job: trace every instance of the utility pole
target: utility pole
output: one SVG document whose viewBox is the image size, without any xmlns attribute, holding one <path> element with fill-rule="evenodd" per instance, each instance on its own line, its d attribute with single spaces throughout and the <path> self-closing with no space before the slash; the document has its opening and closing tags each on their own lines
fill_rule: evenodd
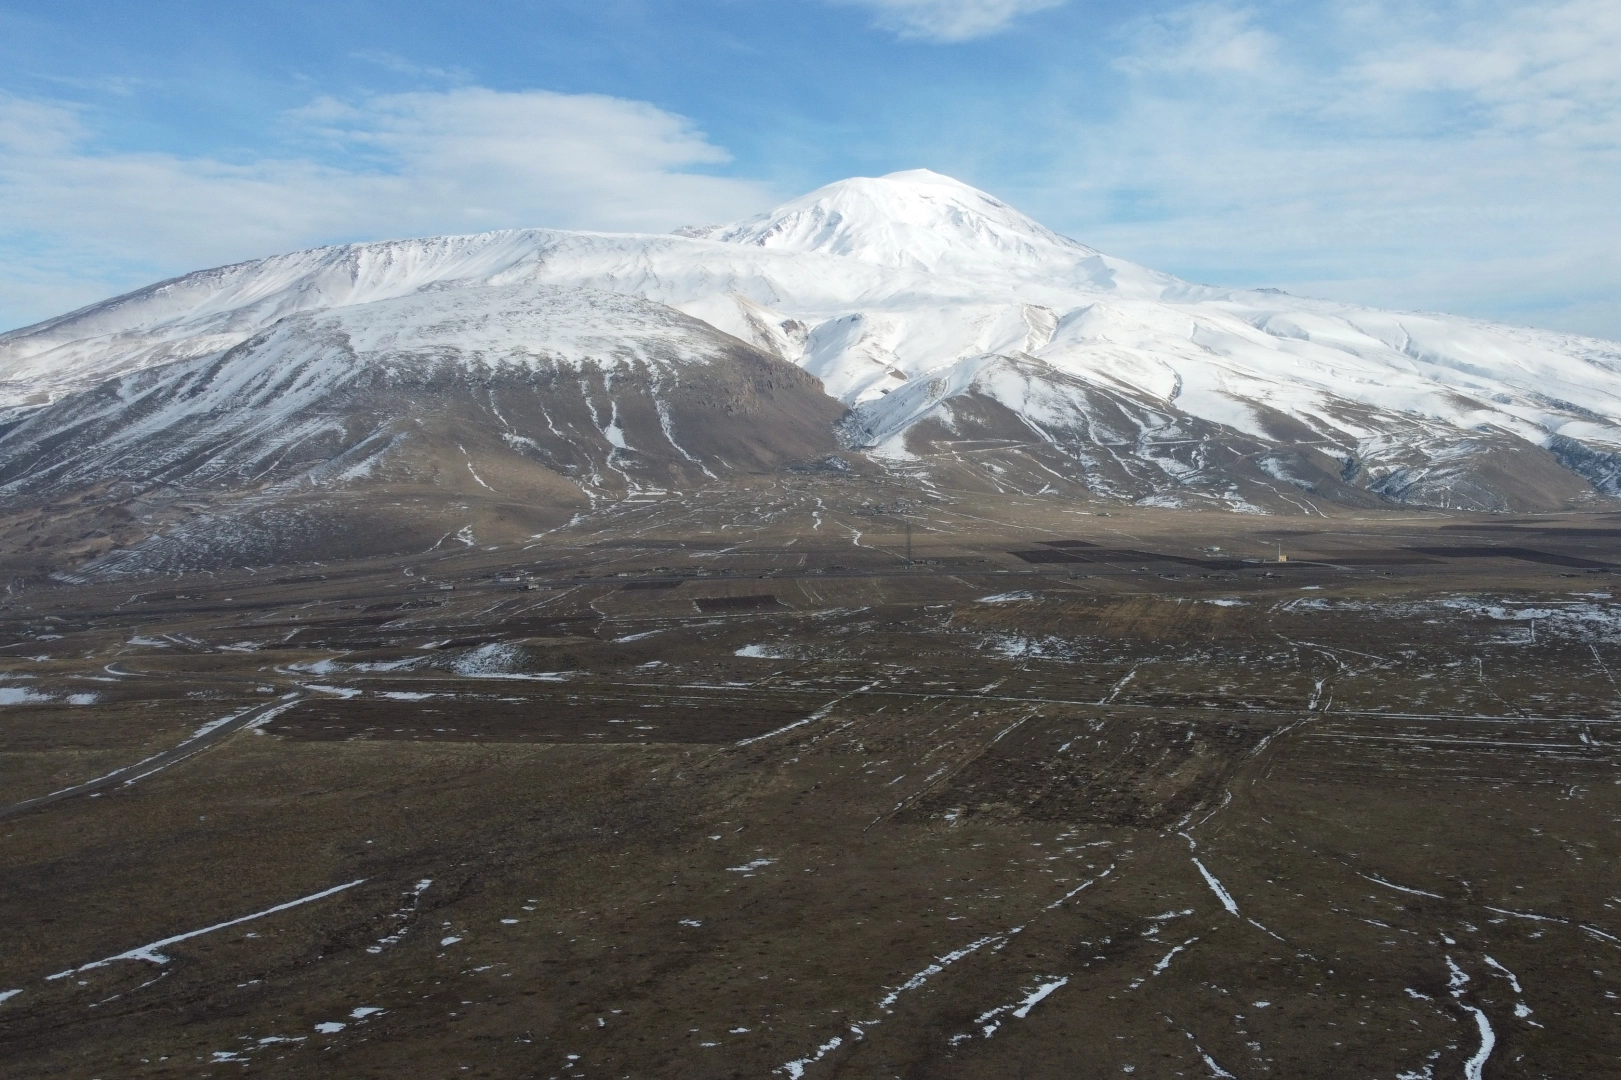
<svg viewBox="0 0 1621 1080">
<path fill-rule="evenodd" d="M 912 532 L 912 524 L 908 519 L 905 523 L 906 529 L 906 561 L 908 565 L 913 565 Z"/>
</svg>

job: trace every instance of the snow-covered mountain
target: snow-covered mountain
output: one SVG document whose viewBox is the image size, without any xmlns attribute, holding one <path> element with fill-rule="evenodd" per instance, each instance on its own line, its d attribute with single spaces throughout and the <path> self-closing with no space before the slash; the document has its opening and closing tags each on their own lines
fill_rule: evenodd
<svg viewBox="0 0 1621 1080">
<path fill-rule="evenodd" d="M 691 342 L 698 322 L 812 376 L 850 412 L 838 424 L 844 441 L 923 483 L 955 482 L 1026 490 L 1072 491 L 1157 504 L 1284 510 L 1322 498 L 1367 506 L 1384 501 L 1481 509 L 1545 509 L 1621 492 L 1621 344 L 1439 315 L 1394 313 L 1279 293 L 1200 286 L 1104 255 L 1045 228 L 987 194 L 935 173 L 917 171 L 834 183 L 750 221 L 651 235 L 526 230 L 317 249 L 187 275 L 0 338 L 0 479 L 12 491 L 159 474 L 151 462 L 183 456 L 203 475 L 250 483 L 257 451 L 304 423 L 329 433 L 293 458 L 324 483 L 362 482 L 348 462 L 389 460 L 374 423 L 353 423 L 354 386 L 455 359 L 454 370 L 517 370 L 542 355 L 555 371 L 594 372 L 596 390 L 578 396 L 584 457 L 603 478 L 620 393 L 639 395 L 658 416 L 658 372 L 706 370 L 720 338 Z M 650 456 L 677 463 L 694 438 L 676 426 L 613 448 L 616 464 Z M 549 437 L 537 414 L 499 437 L 542 442 Z M 733 431 L 769 458 L 773 428 Z M 794 452 L 813 445 L 794 428 Z"/>
<path fill-rule="evenodd" d="M 113 481 L 178 483 L 211 488 L 302 477 L 339 481 L 360 479 L 395 467 L 401 446 L 459 413 L 464 423 L 447 430 L 469 462 L 462 485 L 489 489 L 467 450 L 498 448 L 539 461 L 571 481 L 587 500 L 693 485 L 730 463 L 754 466 L 833 447 L 826 430 L 841 411 L 802 373 L 666 306 L 615 293 L 531 285 L 433 291 L 286 316 L 229 350 L 133 370 L 21 418 L 0 446 L 35 448 L 33 457 L 0 456 L 0 485 L 41 484 L 70 489 Z M 769 401 L 776 390 L 788 391 L 788 408 Z M 755 445 L 761 427 L 774 433 L 769 445 Z M 727 423 L 728 413 L 748 416 L 746 424 Z"/>
<path fill-rule="evenodd" d="M 227 349 L 154 364 L 151 350 L 121 374 L 14 417 L 0 438 L 0 491 L 14 508 L 51 499 L 77 523 L 54 529 L 55 547 L 79 545 L 106 570 L 267 563 L 415 551 L 446 543 L 513 542 L 560 525 L 573 515 L 627 499 L 658 499 L 713 482 L 737 471 L 760 472 L 835 451 L 834 425 L 845 410 L 800 369 L 666 306 L 615 292 L 526 284 L 421 292 L 287 315 Z"/>
</svg>

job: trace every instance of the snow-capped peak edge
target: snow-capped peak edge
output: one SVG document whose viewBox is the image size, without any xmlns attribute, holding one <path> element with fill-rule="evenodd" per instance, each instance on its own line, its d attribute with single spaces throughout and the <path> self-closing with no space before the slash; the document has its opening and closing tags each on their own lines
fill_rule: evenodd
<svg viewBox="0 0 1621 1080">
<path fill-rule="evenodd" d="M 682 229 L 682 235 L 736 244 L 839 255 L 881 265 L 935 272 L 991 268 L 1020 271 L 1051 270 L 1056 262 L 1070 264 L 1097 254 L 1094 250 L 1058 234 L 983 191 L 932 170 L 915 169 L 874 178 L 858 177 L 837 181 L 748 220 L 727 225 Z"/>
</svg>

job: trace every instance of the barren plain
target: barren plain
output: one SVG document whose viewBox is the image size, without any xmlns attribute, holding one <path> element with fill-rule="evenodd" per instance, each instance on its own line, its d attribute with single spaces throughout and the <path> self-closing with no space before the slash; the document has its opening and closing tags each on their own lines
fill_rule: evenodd
<svg viewBox="0 0 1621 1080">
<path fill-rule="evenodd" d="M 1620 604 L 1614 599 L 1621 515 L 1485 515 L 1337 510 L 1287 517 L 1122 508 L 1021 496 L 922 494 L 890 478 L 805 471 L 757 476 L 700 500 L 624 502 L 518 544 L 442 543 L 420 556 L 162 576 L 15 582 L 0 614 L 0 882 L 9 944 L 0 956 L 0 1074 L 18 1077 L 758 1077 L 763 1078 L 1596 1077 L 1621 1071 Z"/>
</svg>

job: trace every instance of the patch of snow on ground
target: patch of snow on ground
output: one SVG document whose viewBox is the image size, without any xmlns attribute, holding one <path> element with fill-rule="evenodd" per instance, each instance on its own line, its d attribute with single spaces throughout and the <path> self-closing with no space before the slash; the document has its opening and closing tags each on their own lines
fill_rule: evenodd
<svg viewBox="0 0 1621 1080">
<path fill-rule="evenodd" d="M 326 658 L 318 661 L 296 663 L 288 665 L 288 670 L 307 674 L 328 675 L 341 670 L 340 666 L 333 658 Z"/>
<path fill-rule="evenodd" d="M 307 689 L 332 695 L 346 700 L 360 696 L 362 692 L 359 688 L 344 687 L 322 684 L 302 684 Z"/>
<path fill-rule="evenodd" d="M 1211 889 L 1215 893 L 1225 909 L 1231 914 L 1238 915 L 1239 910 L 1233 898 L 1214 875 L 1207 869 L 1201 861 L 1195 858 L 1193 862 Z"/>
<path fill-rule="evenodd" d="M 769 659 L 788 659 L 789 657 L 779 650 L 767 645 L 747 645 L 736 650 L 734 655 L 739 657 Z"/>
<path fill-rule="evenodd" d="M 790 1080 L 802 1080 L 808 1066 L 819 1061 L 828 1054 L 843 1044 L 843 1037 L 835 1036 L 827 1042 L 818 1047 L 816 1051 L 810 1056 L 785 1063 L 778 1071 L 785 1072 Z"/>
<path fill-rule="evenodd" d="M 1001 1025 L 1001 1016 L 1009 1014 L 1018 1019 L 1026 1018 L 1034 1006 L 1069 982 L 1069 976 L 1062 976 L 1040 983 L 1020 1001 L 996 1007 L 976 1017 L 975 1023 L 980 1026 L 983 1037 L 988 1038 L 992 1037 Z"/>
<path fill-rule="evenodd" d="M 196 930 L 176 935 L 100 960 L 87 963 L 47 977 L 48 981 L 59 980 L 84 971 L 104 967 L 121 960 L 143 960 L 161 965 L 169 963 L 169 958 L 161 953 L 162 948 L 222 929 L 248 922 L 329 897 L 364 883 L 365 879 L 357 879 L 348 883 L 333 887 L 244 916 Z"/>
<path fill-rule="evenodd" d="M 21 687 L 0 686 L 0 705 L 10 705 L 40 703 L 50 701 L 50 697 L 27 688 Z"/>
<path fill-rule="evenodd" d="M 526 658 L 525 651 L 516 646 L 502 643 L 490 643 L 472 650 L 457 658 L 452 666 L 457 673 L 466 676 L 509 674 L 519 669 Z"/>
</svg>

